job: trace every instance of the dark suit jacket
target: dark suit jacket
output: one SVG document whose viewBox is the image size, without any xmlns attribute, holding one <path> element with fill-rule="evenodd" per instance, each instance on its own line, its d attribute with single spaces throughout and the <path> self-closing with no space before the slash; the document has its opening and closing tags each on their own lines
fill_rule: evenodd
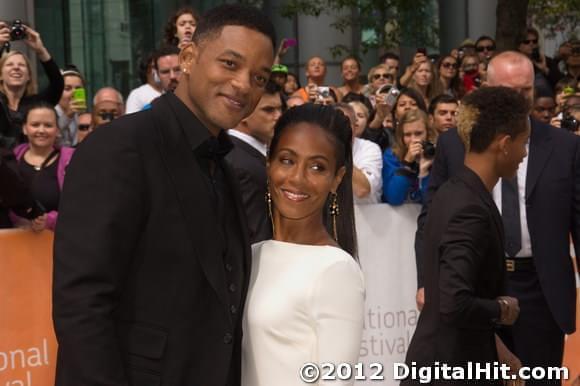
<svg viewBox="0 0 580 386">
<path fill-rule="evenodd" d="M 573 266 L 570 257 L 570 234 L 575 247 L 577 263 L 580 263 L 580 138 L 570 133 L 532 119 L 528 166 L 526 180 L 526 214 L 531 239 L 534 262 L 542 289 L 555 320 L 563 331 L 568 334 L 575 332 L 576 302 L 576 290 Z M 422 247 L 423 229 L 426 214 L 433 196 L 439 187 L 462 167 L 464 159 L 464 147 L 455 129 L 451 129 L 439 137 L 437 152 L 431 173 L 429 189 L 426 202 L 419 217 L 415 246 L 416 250 L 419 287 L 423 284 L 423 266 L 422 257 L 426 250 Z"/>
<path fill-rule="evenodd" d="M 435 361 L 452 365 L 461 365 L 468 361 L 479 362 L 491 362 L 498 359 L 495 344 L 495 321 L 500 317 L 500 308 L 495 298 L 503 294 L 505 266 L 504 257 L 504 238 L 502 220 L 492 197 L 478 176 L 467 167 L 463 167 L 459 172 L 441 187 L 432 202 L 425 228 L 424 280 L 426 297 L 424 306 L 408 351 L 406 363 L 417 362 L 418 366 L 432 366 Z"/>
<path fill-rule="evenodd" d="M 250 243 L 254 243 L 272 238 L 272 233 L 269 215 L 265 198 L 267 188 L 266 157 L 256 149 L 244 141 L 234 136 L 230 136 L 234 146 L 233 150 L 225 157 L 231 164 L 239 180 L 242 194 L 242 199 L 248 220 L 248 224 L 250 232 Z"/>
<path fill-rule="evenodd" d="M 241 269 L 231 274 L 243 275 L 243 288 L 235 289 L 227 284 L 221 247 L 216 243 L 217 226 L 210 199 L 210 189 L 192 149 L 193 140 L 209 136 L 207 129 L 192 116 L 192 124 L 186 129 L 175 119 L 176 96 L 166 95 L 157 99 L 149 110 L 120 118 L 94 132 L 78 149 L 67 171 L 56 232 L 54 255 L 53 317 L 59 346 L 56 384 L 65 386 L 126 385 L 150 386 L 155 385 L 225 385 L 230 368 L 240 374 L 241 319 L 250 270 L 250 253 L 248 236 L 236 178 L 230 169 L 226 174 L 234 190 L 236 213 L 244 240 L 243 261 L 235 262 Z M 229 304 L 228 291 L 242 291 L 240 304 Z"/>
</svg>

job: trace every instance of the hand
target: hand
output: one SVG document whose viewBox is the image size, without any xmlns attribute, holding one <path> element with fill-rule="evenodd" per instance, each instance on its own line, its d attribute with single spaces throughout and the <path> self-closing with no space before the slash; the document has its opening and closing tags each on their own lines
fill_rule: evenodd
<svg viewBox="0 0 580 386">
<path fill-rule="evenodd" d="M 415 73 L 421 64 L 427 61 L 428 59 L 426 55 L 418 52 L 414 55 L 413 62 L 408 68 L 410 69 L 411 73 Z"/>
<path fill-rule="evenodd" d="M 308 98 L 310 102 L 316 102 L 316 101 L 318 98 L 318 88 L 316 84 L 314 83 L 310 83 L 306 86 L 306 90 L 308 94 Z"/>
<path fill-rule="evenodd" d="M 550 122 L 550 125 L 559 128 L 561 128 L 561 124 L 562 118 L 561 118 L 557 115 L 553 117 Z"/>
<path fill-rule="evenodd" d="M 289 47 L 285 45 L 286 39 L 282 39 L 276 55 L 277 58 L 280 59 L 286 54 L 289 48 Z"/>
<path fill-rule="evenodd" d="M 499 323 L 503 325 L 513 325 L 517 319 L 520 311 L 519 306 L 518 300 L 515 298 L 507 296 L 502 296 L 497 298 L 497 300 L 500 304 L 500 308 L 501 310 Z"/>
<path fill-rule="evenodd" d="M 72 99 L 71 98 L 69 105 L 69 109 L 71 113 L 80 113 L 85 112 L 87 108 L 86 103 L 78 100 L 76 101 Z"/>
<path fill-rule="evenodd" d="M 549 73 L 549 69 L 547 65 L 546 58 L 544 54 L 540 53 L 540 61 L 536 62 L 535 63 L 540 70 L 546 75 Z"/>
<path fill-rule="evenodd" d="M 423 150 L 423 149 L 422 145 L 420 141 L 415 141 L 417 142 L 412 143 L 408 148 L 407 154 L 405 155 L 404 159 L 407 163 L 411 163 L 416 161 L 417 159 L 421 154 Z"/>
<path fill-rule="evenodd" d="M 40 34 L 30 27 L 29 26 L 25 26 L 26 37 L 24 41 L 26 44 L 36 52 L 40 60 L 44 62 L 50 60 L 50 55 L 44 45 L 41 39 Z"/>
<path fill-rule="evenodd" d="M 433 158 L 429 158 L 429 159 L 422 156 L 421 157 L 419 161 L 419 177 L 421 178 L 425 177 L 429 175 L 430 169 L 434 159 Z"/>
<path fill-rule="evenodd" d="M 498 361 L 502 364 L 506 364 L 510 369 L 509 375 L 517 375 L 522 366 L 521 361 L 508 349 L 500 338 L 495 334 L 496 348 L 498 356 Z M 505 382 L 508 385 L 515 385 L 513 386 L 522 385 L 526 383 L 520 379 Z"/>
<path fill-rule="evenodd" d="M 3 46 L 5 43 L 10 41 L 10 30 L 8 26 L 5 22 L 0 22 L 0 46 Z"/>
<path fill-rule="evenodd" d="M 184 36 L 178 44 L 178 49 L 181 50 L 187 46 L 192 41 L 186 36 Z"/>
<path fill-rule="evenodd" d="M 425 302 L 424 293 L 424 287 L 422 287 L 418 289 L 416 295 L 416 299 L 417 309 L 420 311 L 422 311 Z"/>
<path fill-rule="evenodd" d="M 34 232 L 40 232 L 46 229 L 47 221 L 47 216 L 48 215 L 44 214 L 36 218 L 31 221 L 31 227 Z"/>
</svg>

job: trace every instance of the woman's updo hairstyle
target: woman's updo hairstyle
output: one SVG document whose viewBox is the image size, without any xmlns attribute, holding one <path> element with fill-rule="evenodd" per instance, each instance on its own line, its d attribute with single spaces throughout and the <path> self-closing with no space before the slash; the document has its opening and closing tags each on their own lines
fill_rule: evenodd
<svg viewBox="0 0 580 386">
<path fill-rule="evenodd" d="M 274 134 L 270 144 L 268 159 L 272 161 L 280 139 L 286 129 L 302 123 L 315 125 L 323 129 L 334 144 L 336 160 L 335 172 L 344 165 L 346 170 L 345 174 L 337 189 L 337 202 L 339 206 L 340 213 L 337 218 L 337 241 L 341 248 L 349 253 L 356 259 L 356 236 L 354 220 L 354 213 L 352 183 L 353 162 L 352 157 L 352 133 L 350 121 L 343 112 L 332 106 L 328 106 L 309 103 L 294 107 L 286 111 L 279 119 L 274 128 Z M 324 209 L 324 223 L 329 233 L 333 235 L 332 226 L 332 220 L 329 213 L 330 199 L 330 194 Z"/>
</svg>

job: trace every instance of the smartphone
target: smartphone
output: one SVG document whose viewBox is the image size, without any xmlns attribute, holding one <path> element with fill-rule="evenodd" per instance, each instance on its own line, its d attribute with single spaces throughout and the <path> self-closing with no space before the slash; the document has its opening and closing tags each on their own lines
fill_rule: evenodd
<svg viewBox="0 0 580 386">
<path fill-rule="evenodd" d="M 283 44 L 283 48 L 287 48 L 292 47 L 297 45 L 297 40 L 293 38 L 285 38 Z"/>
<path fill-rule="evenodd" d="M 71 97 L 73 102 L 81 108 L 87 109 L 86 100 L 86 93 L 85 89 L 81 87 L 82 88 L 77 88 L 73 90 L 72 97 Z"/>
<path fill-rule="evenodd" d="M 424 55 L 427 55 L 427 49 L 425 48 L 417 48 L 417 53 L 420 53 Z"/>
</svg>

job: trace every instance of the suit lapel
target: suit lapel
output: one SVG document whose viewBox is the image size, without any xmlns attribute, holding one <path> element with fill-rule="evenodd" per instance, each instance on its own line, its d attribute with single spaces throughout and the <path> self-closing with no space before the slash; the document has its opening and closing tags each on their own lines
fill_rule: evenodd
<svg viewBox="0 0 580 386">
<path fill-rule="evenodd" d="M 526 200 L 529 199 L 550 156 L 553 150 L 552 136 L 550 132 L 550 127 L 541 124 L 533 120 L 532 119 L 531 128 L 531 132 L 529 148 L 529 153 L 528 166 L 526 180 Z"/>
<path fill-rule="evenodd" d="M 156 121 L 156 127 L 161 137 L 161 155 L 165 162 L 167 171 L 175 188 L 180 207 L 187 224 L 191 243 L 207 279 L 225 306 L 228 302 L 225 273 L 223 269 L 221 251 L 215 243 L 218 230 L 210 199 L 211 192 L 205 181 L 194 154 L 187 141 L 183 129 L 175 118 L 171 119 L 175 114 L 169 105 L 163 98 L 159 98 L 157 103 L 153 104 L 153 115 Z"/>
</svg>

